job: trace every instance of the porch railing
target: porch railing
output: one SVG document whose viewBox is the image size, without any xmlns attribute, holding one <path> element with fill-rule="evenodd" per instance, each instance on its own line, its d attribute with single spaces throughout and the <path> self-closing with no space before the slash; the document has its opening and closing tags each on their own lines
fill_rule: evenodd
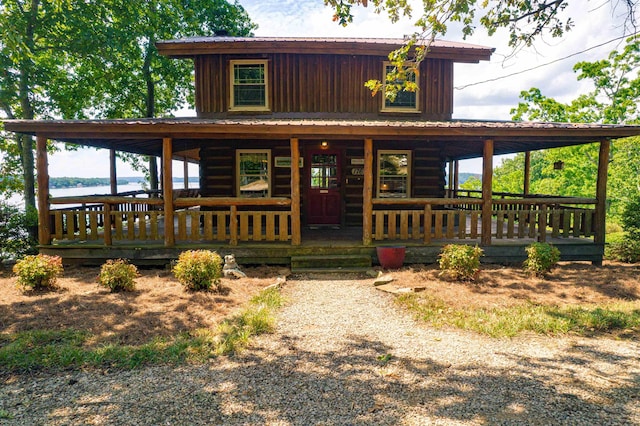
<svg viewBox="0 0 640 426">
<path fill-rule="evenodd" d="M 291 200 L 286 198 L 256 199 L 201 197 L 196 198 L 178 198 L 174 200 L 176 228 L 176 239 L 184 242 L 227 241 L 233 246 L 240 241 L 289 241 L 292 237 L 291 215 L 290 208 Z M 157 198 L 137 198 L 122 196 L 86 196 L 84 197 L 66 197 L 54 198 L 49 201 L 53 205 L 78 205 L 49 211 L 51 219 L 50 226 L 52 239 L 59 241 L 91 241 L 104 240 L 104 245 L 110 245 L 115 241 L 147 241 L 162 240 L 164 236 L 164 200 Z"/>
<path fill-rule="evenodd" d="M 374 199 L 372 239 L 380 241 L 389 240 L 421 240 L 428 244 L 433 240 L 476 240 L 485 232 L 491 232 L 492 237 L 498 239 L 513 239 L 532 238 L 545 242 L 549 236 L 553 238 L 589 238 L 594 236 L 595 228 L 595 208 L 596 200 L 581 198 L 554 198 L 496 199 L 492 200 L 492 230 L 482 230 L 482 199 L 471 197 L 464 198 L 384 199 Z"/>
</svg>

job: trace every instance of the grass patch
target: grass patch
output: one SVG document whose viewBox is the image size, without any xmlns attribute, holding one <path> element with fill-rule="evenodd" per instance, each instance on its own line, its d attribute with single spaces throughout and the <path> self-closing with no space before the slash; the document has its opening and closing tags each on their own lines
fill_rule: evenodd
<svg viewBox="0 0 640 426">
<path fill-rule="evenodd" d="M 406 294 L 396 299 L 399 304 L 412 312 L 420 319 L 436 327 L 451 326 L 488 335 L 494 337 L 512 337 L 524 331 L 548 335 L 572 334 L 585 335 L 596 333 L 613 333 L 623 331 L 630 331 L 636 336 L 640 330 L 640 304 L 636 302 L 620 302 L 613 304 L 595 307 L 581 306 L 567 306 L 563 307 L 532 304 L 519 305 L 507 308 L 479 309 L 462 310 L 450 307 L 443 301 L 427 295 Z"/>
<path fill-rule="evenodd" d="M 127 345 L 111 344 L 95 347 L 88 345 L 93 339 L 92 334 L 81 330 L 38 330 L 9 334 L 0 334 L 0 369 L 13 372 L 43 370 L 59 370 L 82 367 L 112 367 L 124 369 L 131 369 L 146 365 L 158 364 L 201 363 L 217 355 L 233 353 L 244 347 L 252 336 L 273 331 L 275 324 L 274 312 L 282 303 L 282 297 L 278 289 L 269 289 L 255 296 L 244 310 L 235 316 L 222 322 L 216 330 L 201 328 L 166 339 L 157 338 L 139 345 Z"/>
</svg>

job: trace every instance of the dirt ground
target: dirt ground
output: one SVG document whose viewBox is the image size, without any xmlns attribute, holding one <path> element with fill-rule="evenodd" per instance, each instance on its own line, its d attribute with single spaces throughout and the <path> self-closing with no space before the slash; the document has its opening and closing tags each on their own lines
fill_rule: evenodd
<svg viewBox="0 0 640 426">
<path fill-rule="evenodd" d="M 96 279 L 99 267 L 66 267 L 64 274 L 58 281 L 58 290 L 46 292 L 23 292 L 16 287 L 16 280 L 8 270 L 0 271 L 0 334 L 39 329 L 73 329 L 90 331 L 95 337 L 95 344 L 114 342 L 125 344 L 142 343 L 159 336 L 170 336 L 199 327 L 212 327 L 236 311 L 261 289 L 275 282 L 276 277 L 284 273 L 283 268 L 273 267 L 245 268 L 247 278 L 235 280 L 225 279 L 221 282 L 226 290 L 222 293 L 186 292 L 169 271 L 162 269 L 142 269 L 136 282 L 137 288 L 134 292 L 113 294 L 98 285 Z M 615 301 L 640 299 L 640 266 L 606 262 L 603 267 L 595 267 L 587 263 L 563 263 L 544 279 L 529 277 L 518 268 L 484 265 L 478 279 L 470 283 L 453 282 L 439 276 L 439 270 L 434 266 L 417 265 L 389 272 L 395 278 L 394 282 L 402 286 L 423 287 L 435 297 L 442 299 L 452 306 L 464 308 L 509 306 L 529 302 L 558 305 L 575 304 L 604 304 Z M 372 278 L 359 277 L 365 282 L 373 282 Z"/>
</svg>

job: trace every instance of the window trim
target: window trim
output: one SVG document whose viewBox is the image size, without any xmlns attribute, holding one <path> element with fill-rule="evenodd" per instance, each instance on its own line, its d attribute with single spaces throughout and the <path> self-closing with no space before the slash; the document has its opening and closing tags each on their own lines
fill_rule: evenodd
<svg viewBox="0 0 640 426">
<path fill-rule="evenodd" d="M 258 198 L 271 198 L 272 186 L 272 176 L 273 170 L 271 160 L 271 149 L 236 149 L 236 168 L 235 172 L 236 184 L 236 198 L 251 198 L 249 197 L 243 197 L 241 191 L 241 169 L 240 165 L 241 161 L 241 154 L 267 154 L 267 163 L 268 167 L 267 171 L 268 177 L 268 183 L 267 196 Z"/>
<path fill-rule="evenodd" d="M 407 187 L 404 196 L 395 198 L 411 198 L 412 183 L 411 181 L 413 165 L 412 162 L 412 150 L 378 150 L 376 156 L 377 154 L 377 168 L 376 175 L 377 173 L 376 184 L 376 194 L 377 198 L 394 198 L 394 197 L 385 196 L 381 192 L 381 159 L 383 155 L 388 154 L 403 154 L 407 155 L 407 174 L 406 185 Z"/>
<path fill-rule="evenodd" d="M 244 59 L 242 60 L 229 60 L 229 111 L 270 111 L 269 92 L 270 92 L 269 79 L 269 60 L 249 59 Z M 265 105 L 261 106 L 255 105 L 243 105 L 239 106 L 235 105 L 235 98 L 234 94 L 235 82 L 235 74 L 234 69 L 235 65 L 263 65 L 264 67 Z"/>
<path fill-rule="evenodd" d="M 419 73 L 415 73 L 416 81 L 414 82 L 418 85 L 418 89 L 414 92 L 416 97 L 415 107 L 389 106 L 386 105 L 386 96 L 385 96 L 387 80 L 387 67 L 394 65 L 388 61 L 383 61 L 383 80 L 381 108 L 381 112 L 392 112 L 415 113 L 420 113 L 420 95 L 421 87 L 420 89 Z M 409 65 L 409 62 L 404 64 Z"/>
</svg>

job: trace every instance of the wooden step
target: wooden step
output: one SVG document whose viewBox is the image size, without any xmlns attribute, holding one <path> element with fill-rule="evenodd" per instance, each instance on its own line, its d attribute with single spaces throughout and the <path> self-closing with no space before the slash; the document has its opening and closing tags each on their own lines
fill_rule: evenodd
<svg viewBox="0 0 640 426">
<path fill-rule="evenodd" d="M 307 256 L 291 256 L 291 266 L 292 272 L 302 269 L 330 270 L 334 270 L 350 268 L 371 268 L 372 264 L 372 260 L 370 256 L 366 255 L 311 255 Z"/>
<path fill-rule="evenodd" d="M 369 267 L 339 267 L 337 268 L 296 268 L 291 270 L 293 274 L 303 274 L 311 276 L 323 276 L 337 274 L 345 275 L 348 274 L 367 276 L 371 277 L 375 275 L 376 271 Z"/>
</svg>

